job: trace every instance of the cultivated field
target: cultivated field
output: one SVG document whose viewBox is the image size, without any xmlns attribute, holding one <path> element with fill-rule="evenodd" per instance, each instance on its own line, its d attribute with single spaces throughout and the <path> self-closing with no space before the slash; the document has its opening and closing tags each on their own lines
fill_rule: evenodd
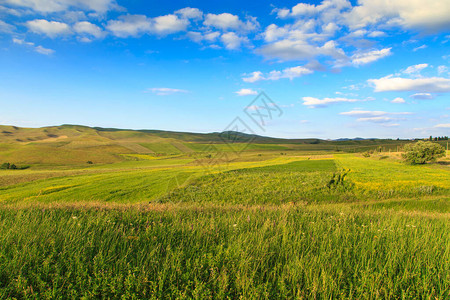
<svg viewBox="0 0 450 300">
<path fill-rule="evenodd" d="M 207 137 L 176 133 L 153 133 L 95 130 L 91 128 L 63 127 L 49 129 L 51 137 L 41 138 L 43 129 L 7 129 L 0 143 L 0 160 L 31 166 L 21 170 L 0 170 L 0 298 L 22 298 L 91 299 L 96 298 L 149 299 L 285 299 L 338 298 L 361 299 L 450 299 L 450 171 L 448 158 L 439 163 L 416 166 L 403 163 L 395 151 L 407 141 L 368 141 L 334 142 L 260 140 L 246 147 L 244 142 L 238 143 L 239 155 L 211 136 Z M 382 151 L 365 158 L 360 149 L 378 149 Z"/>
</svg>

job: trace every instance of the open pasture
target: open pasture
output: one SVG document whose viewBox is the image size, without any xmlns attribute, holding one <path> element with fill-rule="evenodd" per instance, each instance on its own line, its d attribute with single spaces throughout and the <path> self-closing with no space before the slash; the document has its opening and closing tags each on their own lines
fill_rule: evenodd
<svg viewBox="0 0 450 300">
<path fill-rule="evenodd" d="M 405 298 L 445 299 L 449 297 L 450 267 L 450 173 L 446 165 L 411 166 L 401 162 L 395 157 L 376 156 L 365 158 L 357 154 L 336 154 L 309 152 L 249 151 L 219 164 L 206 154 L 195 155 L 184 153 L 162 156 L 149 154 L 124 153 L 122 162 L 84 166 L 61 166 L 38 165 L 25 170 L 0 170 L 0 244 L 0 298 L 117 298 L 128 299 L 149 298 L 158 299 L 295 298 L 299 299 L 320 298 L 376 299 Z"/>
</svg>

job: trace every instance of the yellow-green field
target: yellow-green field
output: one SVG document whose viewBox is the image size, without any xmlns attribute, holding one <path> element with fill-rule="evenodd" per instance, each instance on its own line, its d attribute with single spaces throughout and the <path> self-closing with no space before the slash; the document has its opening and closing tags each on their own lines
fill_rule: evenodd
<svg viewBox="0 0 450 300">
<path fill-rule="evenodd" d="M 324 298 L 373 299 L 450 299 L 450 168 L 447 157 L 437 164 L 414 166 L 403 163 L 392 149 L 366 158 L 359 154 L 333 150 L 334 144 L 319 145 L 330 149 L 311 148 L 318 144 L 254 143 L 238 154 L 227 150 L 228 145 L 213 139 L 214 153 L 205 137 L 177 134 L 103 130 L 66 126 L 43 130 L 3 128 L 9 137 L 0 139 L 0 161 L 30 165 L 29 169 L 0 171 L 0 299 L 92 299 L 97 298 L 130 299 L 300 299 Z M 351 147 L 374 147 L 370 141 Z"/>
</svg>

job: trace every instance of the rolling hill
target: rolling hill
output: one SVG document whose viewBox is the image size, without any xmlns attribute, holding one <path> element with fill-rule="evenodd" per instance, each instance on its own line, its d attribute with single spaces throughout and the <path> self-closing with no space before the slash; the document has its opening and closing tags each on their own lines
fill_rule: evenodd
<svg viewBox="0 0 450 300">
<path fill-rule="evenodd" d="M 113 163 L 127 159 L 126 155 L 135 154 L 141 154 L 157 156 L 162 155 L 189 155 L 193 153 L 237 151 L 323 151 L 363 151 L 381 146 L 394 148 L 407 141 L 379 140 L 359 140 L 333 141 L 317 139 L 287 139 L 275 138 L 229 131 L 225 132 L 201 133 L 179 132 L 156 130 L 138 130 L 92 127 L 77 125 L 62 125 L 37 128 L 24 128 L 13 126 L 0 126 L 0 162 L 13 162 L 19 164 L 29 164 L 68 165 L 85 164 L 89 161 L 96 163 Z"/>
</svg>

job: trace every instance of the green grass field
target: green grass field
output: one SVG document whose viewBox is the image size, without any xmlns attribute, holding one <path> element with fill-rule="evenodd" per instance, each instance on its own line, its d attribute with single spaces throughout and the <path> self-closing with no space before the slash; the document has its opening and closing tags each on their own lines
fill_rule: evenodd
<svg viewBox="0 0 450 300">
<path fill-rule="evenodd" d="M 42 130 L 3 128 L 6 132 L 20 131 L 19 139 L 34 138 L 33 143 L 14 142 L 11 134 L 0 142 L 0 158 L 31 165 L 25 170 L 0 170 L 0 299 L 335 299 L 450 299 L 450 168 L 445 157 L 440 163 L 415 166 L 402 163 L 397 153 L 386 152 L 366 158 L 359 154 L 322 149 L 316 144 L 255 143 L 238 155 L 227 149 L 227 144 L 214 144 L 220 153 L 201 150 L 209 145 L 203 135 L 103 130 L 67 126 L 50 129 L 43 135 Z M 67 138 L 49 142 L 47 134 L 56 135 L 61 130 Z M 100 158 L 92 164 L 86 164 L 94 152 Z M 359 147 L 373 146 L 371 141 L 355 144 Z M 46 147 L 54 148 L 49 157 L 44 156 Z M 111 152 L 100 147 L 122 147 Z M 73 151 L 83 153 L 80 159 Z M 92 141 L 94 135 L 101 146 Z"/>
</svg>

